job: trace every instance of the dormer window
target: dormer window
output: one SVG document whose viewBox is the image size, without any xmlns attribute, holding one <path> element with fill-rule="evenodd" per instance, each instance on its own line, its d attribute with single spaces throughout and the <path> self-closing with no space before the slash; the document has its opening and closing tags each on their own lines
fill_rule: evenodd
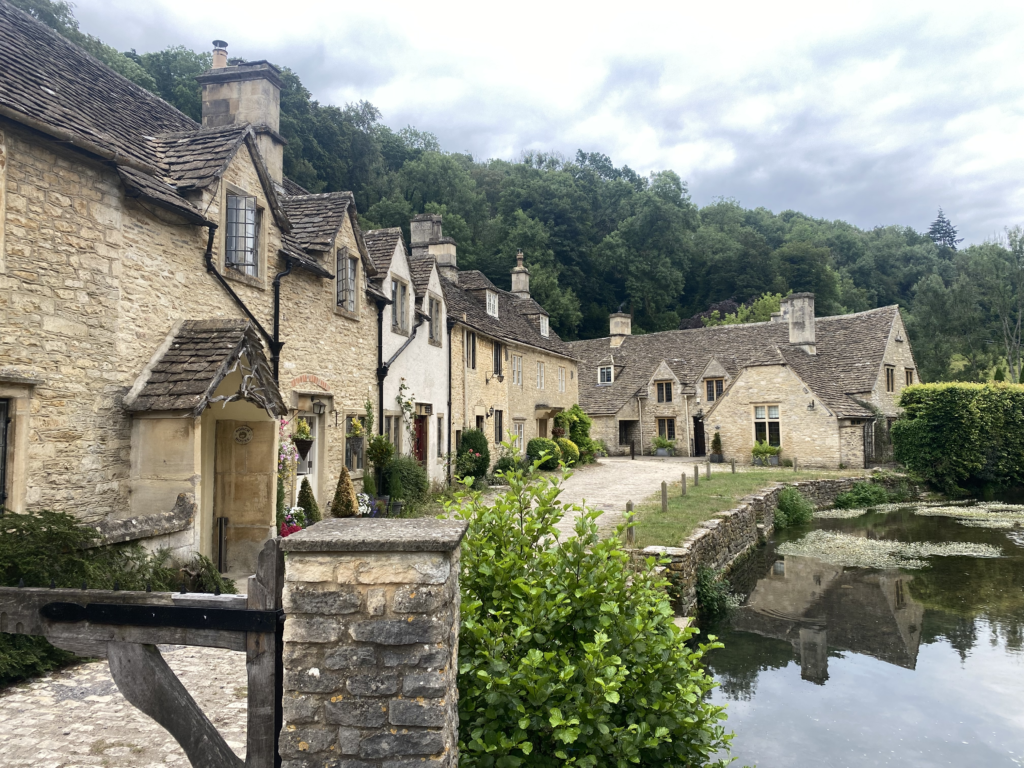
<svg viewBox="0 0 1024 768">
<path fill-rule="evenodd" d="M 543 337 L 549 337 L 549 318 L 545 316 L 540 316 L 540 332 Z"/>
<path fill-rule="evenodd" d="M 350 256 L 347 248 L 343 247 L 337 250 L 336 276 L 337 288 L 337 306 L 348 312 L 356 312 L 356 307 L 358 267 L 358 260 Z"/>
<path fill-rule="evenodd" d="M 599 385 L 608 385 L 613 383 L 613 366 L 601 366 L 599 369 Z"/>
<path fill-rule="evenodd" d="M 261 216 L 261 210 L 258 206 L 256 197 L 237 194 L 228 192 L 227 197 L 227 218 L 225 252 L 225 265 L 230 268 L 250 277 L 259 277 L 259 235 Z"/>
<path fill-rule="evenodd" d="M 498 301 L 498 297 L 496 293 L 488 290 L 486 293 L 486 310 L 488 314 L 496 318 L 499 316 Z"/>
<path fill-rule="evenodd" d="M 407 333 L 409 324 L 408 315 L 408 286 L 404 283 L 392 278 L 392 331 L 399 333 Z"/>
</svg>

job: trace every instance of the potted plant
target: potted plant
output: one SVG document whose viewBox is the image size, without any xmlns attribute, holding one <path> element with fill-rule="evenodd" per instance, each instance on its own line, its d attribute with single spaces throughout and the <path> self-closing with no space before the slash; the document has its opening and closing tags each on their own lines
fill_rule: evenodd
<svg viewBox="0 0 1024 768">
<path fill-rule="evenodd" d="M 297 421 L 295 430 L 292 436 L 292 441 L 301 458 L 305 460 L 313 444 L 313 439 L 309 425 L 305 419 L 299 418 Z"/>
<path fill-rule="evenodd" d="M 712 463 L 722 463 L 724 459 L 722 451 L 722 443 L 720 434 L 717 430 L 713 437 L 711 445 L 711 453 L 709 458 Z"/>
<path fill-rule="evenodd" d="M 653 438 L 653 446 L 655 455 L 660 456 L 668 456 L 673 455 L 673 451 L 675 446 L 673 441 L 672 441 L 659 435 Z"/>
<path fill-rule="evenodd" d="M 767 441 L 756 441 L 752 449 L 752 453 L 755 465 L 768 466 L 777 466 L 779 462 L 778 454 L 780 453 L 781 447 L 768 445 Z"/>
<path fill-rule="evenodd" d="M 393 445 L 386 436 L 378 434 L 371 436 L 367 442 L 366 457 L 373 469 L 375 480 L 371 485 L 376 492 L 383 488 L 385 472 L 394 457 L 395 449 Z M 375 496 L 373 500 L 374 511 L 373 516 L 384 516 L 390 500 L 388 496 Z"/>
</svg>

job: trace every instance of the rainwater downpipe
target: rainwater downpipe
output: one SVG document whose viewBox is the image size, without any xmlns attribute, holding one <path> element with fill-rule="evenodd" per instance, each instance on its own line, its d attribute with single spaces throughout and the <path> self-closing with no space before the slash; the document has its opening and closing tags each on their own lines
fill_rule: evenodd
<svg viewBox="0 0 1024 768">
<path fill-rule="evenodd" d="M 384 384 L 391 366 L 405 350 L 415 339 L 419 328 L 424 321 L 424 317 L 419 315 L 409 337 L 387 362 L 382 363 L 378 368 L 378 377 L 379 397 L 378 406 L 380 411 L 379 418 L 380 423 L 379 434 L 383 434 L 384 408 Z M 379 345 L 379 357 L 382 358 L 383 352 L 383 311 L 378 313 Z"/>
<path fill-rule="evenodd" d="M 640 455 L 643 456 L 643 429 L 642 410 L 641 399 L 638 393 L 637 399 L 639 419 L 640 435 Z"/>
<path fill-rule="evenodd" d="M 448 423 L 447 434 L 447 455 L 450 457 L 452 450 L 452 426 L 455 424 L 452 416 L 452 374 L 453 370 L 452 363 L 452 332 L 454 325 L 450 321 L 446 322 L 447 327 L 448 345 L 448 385 L 447 416 Z M 451 479 L 452 463 L 449 457 L 448 463 L 448 470 L 446 479 L 448 484 L 451 485 Z"/>
</svg>

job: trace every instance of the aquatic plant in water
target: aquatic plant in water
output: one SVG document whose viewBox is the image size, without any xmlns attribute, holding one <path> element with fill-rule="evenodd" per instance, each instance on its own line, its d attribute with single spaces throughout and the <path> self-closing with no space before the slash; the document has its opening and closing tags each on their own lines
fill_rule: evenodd
<svg viewBox="0 0 1024 768">
<path fill-rule="evenodd" d="M 780 554 L 814 558 L 840 566 L 882 569 L 920 569 L 929 565 L 924 558 L 939 556 L 961 556 L 983 558 L 993 558 L 1002 556 L 1002 550 L 992 545 L 963 542 L 905 542 L 869 539 L 848 534 L 819 530 L 814 530 L 798 541 L 784 543 L 777 549 Z"/>
<path fill-rule="evenodd" d="M 966 505 L 971 502 L 932 501 L 934 502 L 895 502 L 866 507 L 861 507 L 845 509 L 839 508 L 816 510 L 813 515 L 817 519 L 853 519 L 864 515 L 870 512 L 881 514 L 885 514 L 908 508 L 952 507 L 957 505 Z M 962 510 L 963 506 L 958 507 Z"/>
<path fill-rule="evenodd" d="M 971 527 L 1002 529 L 1024 528 L 1024 505 L 1014 505 L 997 502 L 982 502 L 971 506 L 947 505 L 928 507 L 916 510 L 915 514 L 923 516 L 946 517 L 955 519 L 958 523 Z"/>
</svg>

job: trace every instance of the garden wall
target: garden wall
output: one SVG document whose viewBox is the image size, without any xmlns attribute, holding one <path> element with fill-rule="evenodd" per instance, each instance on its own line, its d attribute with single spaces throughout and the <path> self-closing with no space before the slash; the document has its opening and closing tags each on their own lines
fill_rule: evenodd
<svg viewBox="0 0 1024 768">
<path fill-rule="evenodd" d="M 832 505 L 839 494 L 850 490 L 855 483 L 864 481 L 864 477 L 851 477 L 775 484 L 758 493 L 743 498 L 737 508 L 717 513 L 713 518 L 703 522 L 679 547 L 650 546 L 640 551 L 638 555 L 666 557 L 670 560 L 668 567 L 678 574 L 682 597 L 680 607 L 684 615 L 692 615 L 696 608 L 696 595 L 695 588 L 698 569 L 703 565 L 719 571 L 730 567 L 736 559 L 758 545 L 764 543 L 774 529 L 774 517 L 780 491 L 787 486 L 795 487 L 818 508 Z"/>
</svg>

